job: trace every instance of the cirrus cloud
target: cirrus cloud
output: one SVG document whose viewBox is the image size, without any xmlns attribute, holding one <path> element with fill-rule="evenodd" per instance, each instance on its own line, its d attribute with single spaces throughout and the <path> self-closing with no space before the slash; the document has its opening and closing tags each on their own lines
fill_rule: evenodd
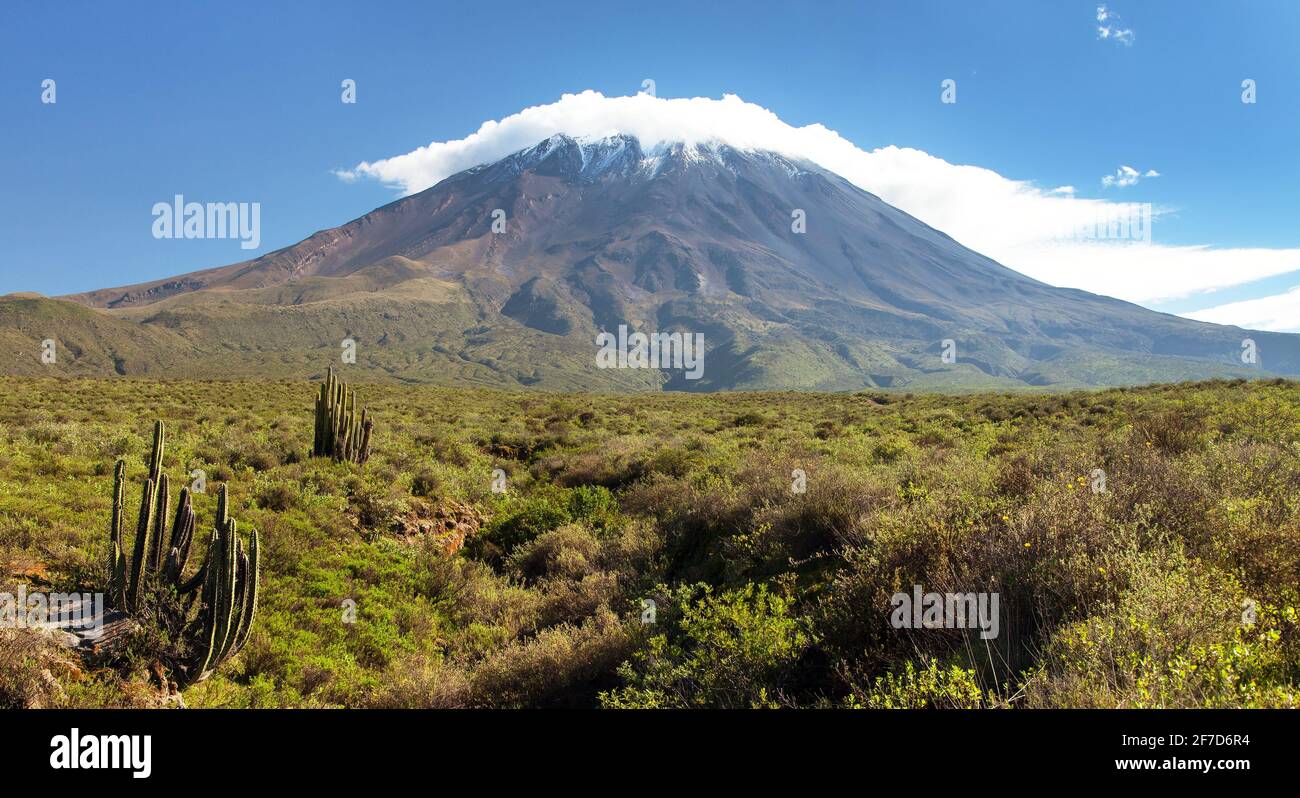
<svg viewBox="0 0 1300 798">
<path fill-rule="evenodd" d="M 1096 7 L 1097 38 L 1111 41 L 1131 47 L 1135 39 L 1135 32 L 1129 28 L 1123 28 L 1118 25 L 1119 15 L 1111 11 L 1104 4 Z"/>
<path fill-rule="evenodd" d="M 1117 169 L 1115 174 L 1103 176 L 1102 181 L 1103 186 L 1108 187 L 1124 188 L 1137 184 L 1142 178 L 1152 178 L 1161 177 L 1160 173 L 1153 169 L 1142 172 L 1127 165 L 1123 165 Z"/>
</svg>

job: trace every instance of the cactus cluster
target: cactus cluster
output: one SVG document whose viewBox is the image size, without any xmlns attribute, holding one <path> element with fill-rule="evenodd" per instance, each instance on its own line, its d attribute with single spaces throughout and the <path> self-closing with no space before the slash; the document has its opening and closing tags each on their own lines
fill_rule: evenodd
<svg viewBox="0 0 1300 798">
<path fill-rule="evenodd" d="M 142 585 L 151 579 L 160 579 L 179 588 L 181 575 L 188 559 L 194 531 L 196 518 L 188 488 L 181 489 L 177 508 L 168 536 L 166 523 L 170 500 L 170 485 L 168 476 L 162 473 L 162 460 L 165 440 L 162 422 L 156 422 L 149 474 L 143 489 L 132 554 L 128 557 L 125 551 L 124 522 L 125 475 L 126 465 L 122 459 L 116 462 L 109 549 L 110 605 L 128 612 L 139 609 Z"/>
<path fill-rule="evenodd" d="M 355 391 L 348 388 L 347 384 L 338 378 L 331 367 L 316 399 L 313 456 L 330 456 L 336 461 L 363 464 L 369 459 L 373 421 L 365 408 L 357 417 L 357 401 Z"/>
<path fill-rule="evenodd" d="M 221 484 L 214 527 L 202 566 L 187 580 L 183 578 L 197 521 L 189 488 L 182 488 L 168 534 L 167 521 L 170 504 L 169 477 L 161 471 L 166 438 L 161 420 L 155 423 L 149 474 L 145 481 L 131 556 L 126 556 L 123 536 L 126 462 L 118 459 L 115 469 L 109 552 L 109 605 L 131 615 L 141 612 L 148 587 L 156 584 L 171 589 L 178 599 L 169 624 L 185 638 L 187 655 L 180 665 L 186 682 L 199 681 L 240 650 L 250 634 L 258 596 L 259 546 L 257 531 L 250 531 L 246 549 L 238 534 L 236 522 L 229 517 L 227 486 Z M 196 597 L 200 602 L 196 612 L 191 613 Z"/>
<path fill-rule="evenodd" d="M 223 483 L 219 496 L 216 523 L 204 565 L 196 577 L 202 576 L 202 610 L 194 623 L 203 654 L 201 664 L 195 671 L 195 677 L 201 679 L 242 648 L 249 637 L 257 604 L 259 567 L 259 540 L 255 530 L 250 532 L 246 551 L 237 533 L 237 522 L 229 517 L 226 488 Z"/>
</svg>

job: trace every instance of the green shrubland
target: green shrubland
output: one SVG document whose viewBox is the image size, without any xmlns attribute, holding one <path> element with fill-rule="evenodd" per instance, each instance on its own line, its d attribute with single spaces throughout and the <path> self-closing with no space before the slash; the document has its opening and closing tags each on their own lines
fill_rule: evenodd
<svg viewBox="0 0 1300 798">
<path fill-rule="evenodd" d="M 375 428 L 365 465 L 312 456 L 314 386 L 308 383 L 2 379 L 0 383 L 0 589 L 104 589 L 114 462 L 126 460 L 128 481 L 143 481 L 153 417 L 168 425 L 163 468 L 174 475 L 203 471 L 210 489 L 190 496 L 199 518 L 214 517 L 217 483 L 228 483 L 232 514 L 260 534 L 261 584 L 257 621 L 245 647 L 215 675 L 183 691 L 188 707 L 1090 707 L 1297 706 L 1300 696 L 1300 384 L 1283 381 L 1223 381 L 1077 393 L 941 395 L 787 393 L 582 395 L 361 385 Z M 143 646 L 124 670 L 83 661 L 27 630 L 0 630 L 0 706 L 151 706 L 150 651 Z M 941 593 L 996 592 L 1000 597 L 1000 634 L 986 641 L 971 629 L 897 629 L 890 624 L 891 596 L 916 585 Z M 463 546 L 426 531 L 443 518 L 462 522 Z"/>
</svg>

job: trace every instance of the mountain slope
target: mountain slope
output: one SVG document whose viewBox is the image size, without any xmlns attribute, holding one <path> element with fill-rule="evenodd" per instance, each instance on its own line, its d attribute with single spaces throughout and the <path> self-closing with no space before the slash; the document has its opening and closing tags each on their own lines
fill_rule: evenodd
<svg viewBox="0 0 1300 798">
<path fill-rule="evenodd" d="M 980 255 L 822 168 L 768 152 L 738 150 L 725 145 L 666 145 L 647 152 L 630 136 L 581 141 L 557 135 L 497 162 L 470 169 L 346 224 L 254 260 L 149 283 L 70 296 L 112 322 L 149 331 L 134 349 L 123 341 L 116 371 L 168 368 L 190 376 L 290 376 L 335 361 L 343 338 L 357 341 L 356 371 L 373 378 L 582 389 L 853 389 L 867 386 L 933 388 L 1099 385 L 1261 374 L 1265 369 L 1240 363 L 1241 341 L 1253 337 L 1268 373 L 1300 374 L 1300 336 L 1245 331 L 1159 314 L 1122 301 L 1042 284 Z M 707 352 L 702 379 L 689 381 L 681 370 L 597 369 L 595 335 L 622 325 L 632 330 L 703 333 Z M 956 363 L 940 358 L 945 339 L 955 343 Z"/>
</svg>

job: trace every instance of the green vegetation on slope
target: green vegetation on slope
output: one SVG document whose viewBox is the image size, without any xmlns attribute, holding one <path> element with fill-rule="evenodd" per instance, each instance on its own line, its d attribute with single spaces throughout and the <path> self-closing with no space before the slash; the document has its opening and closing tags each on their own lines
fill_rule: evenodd
<svg viewBox="0 0 1300 798">
<path fill-rule="evenodd" d="M 4 378 L 0 394 L 0 592 L 22 579 L 54 589 L 103 586 L 113 461 L 125 458 L 130 481 L 142 480 L 150 431 L 140 419 L 161 417 L 170 432 L 164 468 L 229 482 L 234 513 L 260 532 L 263 550 L 259 619 L 243 651 L 215 676 L 184 691 L 188 706 L 714 706 L 1295 706 L 1300 696 L 1300 388 L 1295 382 L 1222 382 L 1052 395 L 756 394 L 595 396 L 368 385 L 362 390 L 378 425 L 366 467 L 311 457 L 313 385 L 307 382 L 210 383 Z M 0 705 L 152 705 L 147 651 L 131 676 L 77 666 L 30 634 L 0 633 Z M 918 585 L 937 592 L 997 591 L 1001 598 L 1000 634 L 987 642 L 970 629 L 893 629 L 889 597 Z M 192 496 L 199 517 L 212 517 L 215 495 Z M 806 472 L 806 493 L 792 492 L 795 469 Z M 654 623 L 642 623 L 647 598 L 655 602 Z M 1093 492 L 1098 468 L 1107 490 Z"/>
<path fill-rule="evenodd" d="M 941 361 L 939 340 L 893 339 L 889 330 L 806 337 L 778 324 L 765 331 L 751 330 L 743 315 L 723 304 L 678 303 L 669 327 L 705 334 L 707 355 L 701 379 L 686 379 L 682 369 L 601 369 L 596 362 L 595 328 L 589 325 L 562 335 L 530 328 L 450 284 L 429 278 L 408 280 L 383 291 L 369 292 L 369 271 L 344 278 L 316 278 L 265 289 L 187 293 L 149 305 L 104 311 L 60 299 L 0 297 L 0 350 L 9 353 L 0 363 L 0 374 L 30 377 L 157 377 L 197 379 L 291 379 L 323 376 L 318 364 L 337 358 L 345 339 L 356 345 L 352 378 L 371 382 L 564 391 L 675 391 L 764 390 L 841 391 L 878 388 L 944 392 L 1055 390 L 1214 378 L 1257 378 L 1289 373 L 1289 336 L 1255 332 L 1265 354 L 1259 365 L 1241 364 L 1236 340 L 1226 341 L 1214 358 L 1113 351 L 1076 341 L 1033 362 L 996 339 L 974 330 L 953 330 L 959 351 L 956 364 Z M 58 358 L 52 365 L 41 362 L 42 343 L 53 340 Z"/>
</svg>

